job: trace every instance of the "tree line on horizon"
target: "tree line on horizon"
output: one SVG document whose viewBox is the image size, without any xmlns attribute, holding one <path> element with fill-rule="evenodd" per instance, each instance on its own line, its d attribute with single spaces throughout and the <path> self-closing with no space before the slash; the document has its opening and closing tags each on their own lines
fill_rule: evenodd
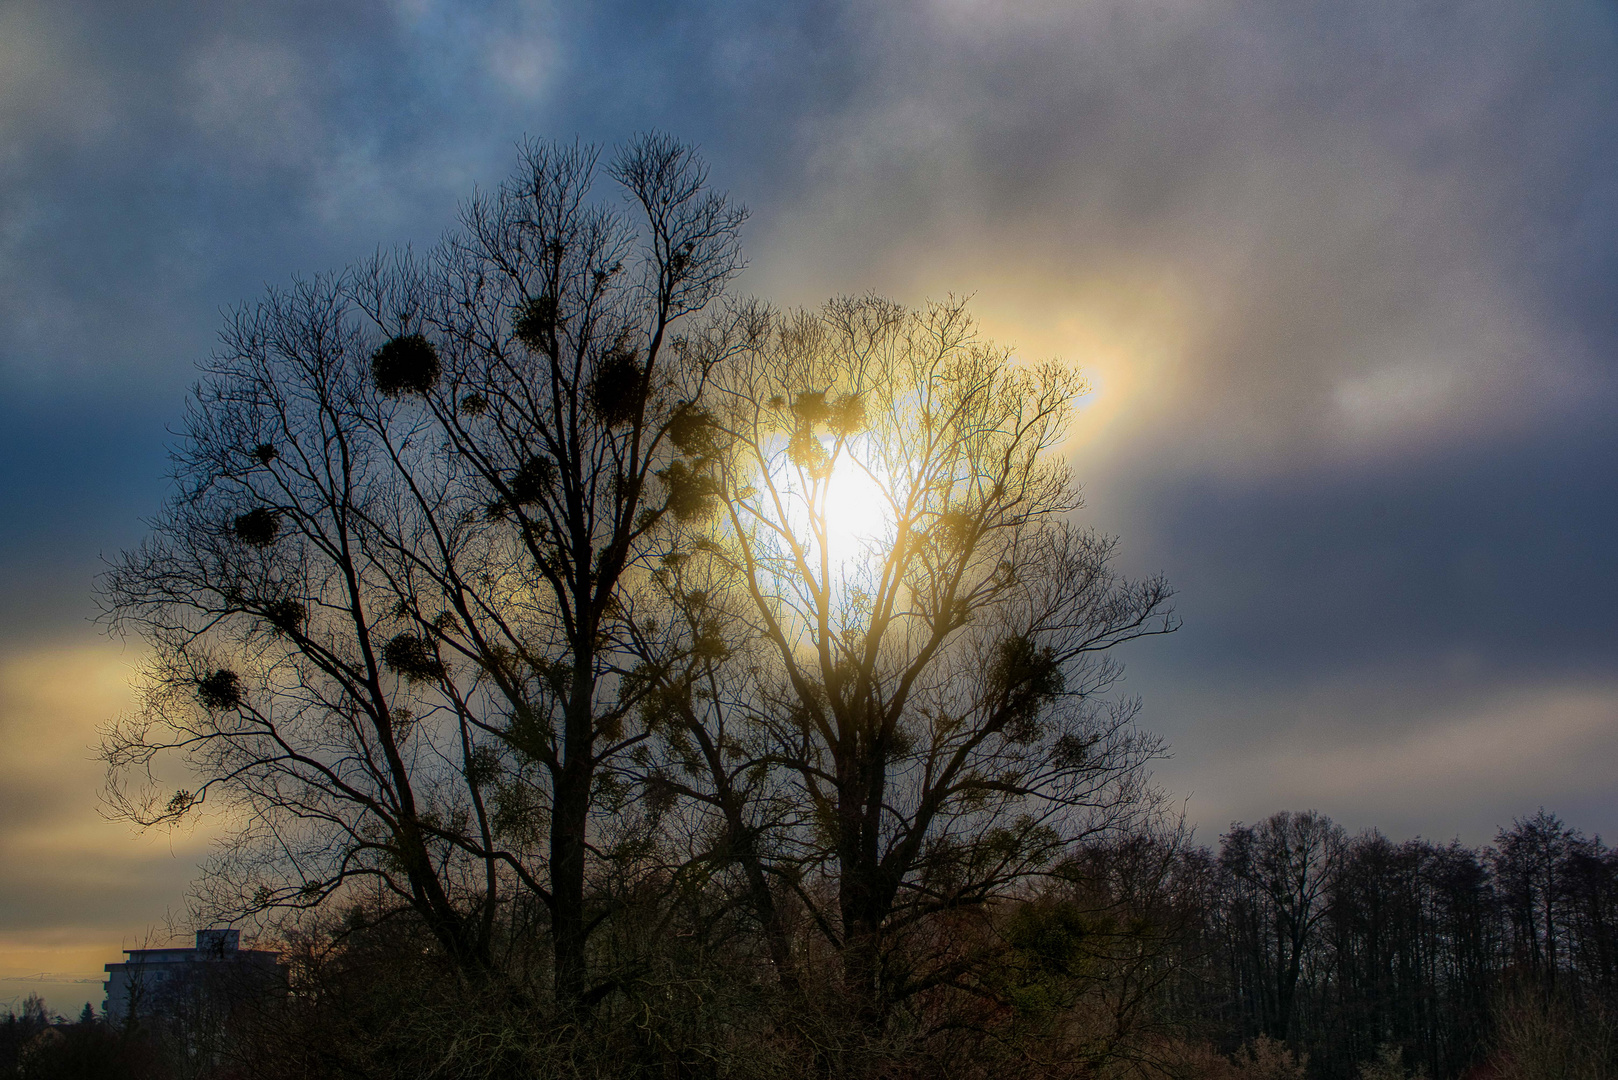
<svg viewBox="0 0 1618 1080">
<path fill-rule="evenodd" d="M 174 455 L 174 488 L 142 545 L 113 561 L 99 591 L 110 627 L 145 642 L 139 709 L 104 729 L 109 806 L 130 821 L 158 828 L 207 815 L 224 836 L 193 896 L 198 922 L 258 925 L 283 945 L 294 975 L 292 996 L 210 1019 L 219 1052 L 183 1057 L 192 1075 L 810 1077 L 1268 1075 L 1350 1076 L 1366 1067 L 1459 1075 L 1464 1040 L 1501 1031 L 1497 983 L 1523 969 L 1492 934 L 1462 948 L 1451 924 L 1398 922 L 1397 874 L 1316 814 L 1284 815 L 1227 834 L 1217 856 L 1191 846 L 1146 772 L 1163 744 L 1136 726 L 1114 649 L 1177 626 L 1166 582 L 1117 572 L 1115 539 L 1077 524 L 1082 501 L 1061 451 L 1082 377 L 1062 362 L 1026 363 L 981 336 L 958 299 L 913 309 L 868 295 L 787 312 L 733 295 L 744 217 L 688 146 L 652 134 L 617 151 L 529 142 L 512 179 L 464 204 L 459 225 L 426 254 L 398 253 L 276 290 L 232 313 L 191 397 Z M 1587 945 L 1558 909 L 1532 976 L 1587 1011 Z M 1322 945 L 1346 867 L 1363 865 L 1370 911 L 1360 968 L 1346 963 L 1356 931 Z M 1404 846 L 1382 861 L 1410 869 L 1421 913 L 1452 896 L 1428 881 L 1460 848 L 1417 859 Z M 1375 1011 L 1346 1027 L 1337 1018 L 1374 987 L 1387 1000 L 1436 1009 L 1419 1032 Z M 1474 852 L 1489 897 L 1508 879 Z"/>
<path fill-rule="evenodd" d="M 1202 1030 L 1227 1051 L 1255 1038 L 1270 1037 L 1309 1059 L 1312 1075 L 1349 1078 L 1391 1046 L 1411 1073 L 1439 1079 L 1464 1076 L 1609 1077 L 1618 1067 L 1618 1031 L 1612 1011 L 1618 974 L 1618 853 L 1543 810 L 1500 831 L 1492 844 L 1479 848 L 1418 838 L 1397 843 L 1374 829 L 1351 837 L 1321 813 L 1279 813 L 1256 825 L 1234 825 L 1215 851 L 1192 847 L 1182 857 L 1196 900 L 1166 1002 L 1168 1014 Z"/>
<path fill-rule="evenodd" d="M 1209 1078 L 1213 1080 L 1408 1080 L 1415 1077 L 1600 1078 L 1618 1067 L 1618 853 L 1541 809 L 1479 848 L 1419 839 L 1395 842 L 1373 829 L 1352 837 L 1320 813 L 1282 812 L 1254 825 L 1234 824 L 1215 850 L 1164 833 L 1088 843 L 1065 882 L 1002 910 L 991 952 L 1005 971 L 996 999 L 974 1018 L 978 1029 L 1016 1038 L 1035 1075 Z M 472 998 L 421 945 L 421 927 L 375 921 L 352 909 L 338 920 L 303 925 L 281 941 L 292 967 L 292 995 L 284 999 L 180 993 L 111 1030 L 88 1009 L 74 1022 L 51 1016 L 38 999 L 0 1017 L 0 1077 L 72 1080 L 112 1075 L 132 1077 L 495 1075 L 501 1042 L 522 1040 L 504 1003 Z M 636 1034 L 661 1040 L 655 1054 L 610 1023 L 571 1035 L 581 1043 L 614 1040 L 609 1047 L 566 1046 L 572 1062 L 604 1048 L 619 1059 L 595 1075 L 827 1076 L 804 1061 L 747 1059 L 783 1049 L 765 1030 L 812 1020 L 780 1013 L 807 1004 L 766 992 L 753 953 L 709 948 L 678 929 L 657 947 L 664 1015 L 648 1018 Z M 902 1040 L 887 1075 L 978 1075 L 973 1059 L 928 1060 L 927 1048 Z M 1089 1053 L 1069 1060 L 1040 1056 L 1077 1042 Z"/>
</svg>

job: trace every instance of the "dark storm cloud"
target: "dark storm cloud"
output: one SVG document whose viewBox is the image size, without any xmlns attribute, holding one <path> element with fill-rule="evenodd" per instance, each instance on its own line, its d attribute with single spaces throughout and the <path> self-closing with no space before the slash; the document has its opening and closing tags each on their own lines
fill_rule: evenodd
<svg viewBox="0 0 1618 1080">
<path fill-rule="evenodd" d="M 431 245 L 475 186 L 498 183 L 524 133 L 607 143 L 656 127 L 701 143 L 717 182 L 752 207 L 745 288 L 793 305 L 873 289 L 907 301 L 970 292 L 987 329 L 1031 355 L 1067 355 L 1095 376 L 1073 455 L 1097 526 L 1122 532 L 1130 568 L 1168 571 L 1180 590 L 1186 630 L 1125 656 L 1150 717 L 1180 755 L 1162 773 L 1213 832 L 1227 820 L 1314 801 L 1355 823 L 1484 839 L 1491 825 L 1544 803 L 1592 830 L 1618 826 L 1591 765 L 1618 751 L 1618 682 L 1612 670 L 1618 392 L 1618 11 L 1609 4 L 1193 1 L 603 4 L 471 3 L 108 4 L 19 1 L 0 10 L 0 674 L 15 681 L 84 664 L 87 647 L 117 667 L 136 654 L 83 641 L 97 554 L 131 544 L 162 496 L 166 432 L 227 308 L 295 275 L 335 269 L 386 245 Z M 125 700 L 109 694 L 44 708 L 0 702 L 0 733 L 72 717 L 60 745 L 83 747 Z M 27 806 L 92 804 L 96 779 L 77 758 L 49 791 L 0 760 L 0 789 Z M 105 906 L 61 922 L 116 923 L 119 885 L 146 899 L 174 874 L 110 861 Z M 88 831 L 30 887 L 42 897 L 83 889 L 69 863 L 114 841 Z M 52 909 L 29 900 L 30 927 Z"/>
<path fill-rule="evenodd" d="M 1169 647 L 1132 658 L 1131 687 L 1145 695 L 1150 722 L 1170 736 L 1177 756 L 1159 772 L 1172 791 L 1194 796 L 1189 808 L 1209 839 L 1231 820 L 1261 818 L 1277 806 L 1320 806 L 1352 826 L 1483 842 L 1499 827 L 1543 804 L 1608 834 L 1618 822 L 1606 764 L 1618 750 L 1618 633 L 1610 614 L 1618 605 L 1618 569 L 1612 542 L 1618 523 L 1618 432 L 1586 421 L 1568 430 L 1540 432 L 1530 439 L 1484 440 L 1385 469 L 1307 468 L 1277 479 L 1179 478 L 1170 488 L 1141 494 L 1155 516 L 1136 524 L 1136 561 L 1165 568 L 1181 589 L 1185 627 Z"/>
<path fill-rule="evenodd" d="M 162 419 L 148 410 L 131 411 L 122 403 L 86 393 L 70 405 L 36 387 L 21 387 L 0 399 L 0 547 L 0 652 L 66 634 L 83 634 L 92 609 L 88 603 L 89 579 L 100 567 L 100 556 L 139 542 L 142 518 L 151 514 L 165 468 Z"/>
<path fill-rule="evenodd" d="M 0 641 L 32 640 L 85 623 L 97 558 L 139 538 L 139 518 L 154 511 L 163 492 L 165 428 L 178 416 L 185 387 L 213 344 L 221 308 L 252 300 L 268 282 L 336 268 L 384 244 L 432 243 L 476 180 L 497 179 L 523 126 L 513 114 L 532 109 L 555 63 L 543 25 L 525 12 L 457 8 L 454 15 L 361 5 L 68 5 L 19 3 L 0 14 L 0 444 L 7 467 L 0 477 Z M 466 122 L 480 113 L 506 117 L 485 128 Z"/>
<path fill-rule="evenodd" d="M 1493 679 L 1512 672 L 1542 675 L 1609 672 L 1618 649 L 1618 566 L 1612 542 L 1618 531 L 1618 430 L 1585 424 L 1579 431 L 1542 433 L 1532 440 L 1475 444 L 1388 470 L 1313 469 L 1266 482 L 1203 478 L 1151 496 L 1165 516 L 1145 528 L 1154 552 L 1182 587 L 1190 609 L 1218 618 L 1218 637 L 1188 626 L 1179 651 L 1188 663 L 1238 679 L 1302 676 L 1374 663 L 1384 657 L 1427 666 L 1470 656 Z"/>
</svg>

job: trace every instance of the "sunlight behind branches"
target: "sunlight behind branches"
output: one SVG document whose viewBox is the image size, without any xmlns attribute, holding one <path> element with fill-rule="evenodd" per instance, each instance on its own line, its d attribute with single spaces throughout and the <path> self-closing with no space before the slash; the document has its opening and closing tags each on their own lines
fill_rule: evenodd
<svg viewBox="0 0 1618 1080">
<path fill-rule="evenodd" d="M 829 456 L 834 454 L 828 476 L 818 477 L 791 461 L 784 446 L 769 462 L 769 485 L 782 495 L 783 524 L 805 549 L 812 564 L 819 565 L 823 554 L 831 585 L 835 588 L 861 574 L 882 559 L 892 542 L 894 525 L 892 494 L 880 479 L 885 469 L 870 436 L 859 436 L 837 445 L 830 437 L 820 440 Z"/>
</svg>

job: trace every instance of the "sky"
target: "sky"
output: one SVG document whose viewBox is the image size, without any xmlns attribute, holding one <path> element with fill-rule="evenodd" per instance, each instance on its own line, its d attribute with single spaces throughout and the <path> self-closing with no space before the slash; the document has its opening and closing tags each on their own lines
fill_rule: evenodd
<svg viewBox="0 0 1618 1080">
<path fill-rule="evenodd" d="M 1184 627 L 1122 653 L 1145 725 L 1166 738 L 1174 755 L 1155 770 L 1204 841 L 1281 809 L 1318 808 L 1349 828 L 1478 844 L 1541 805 L 1588 832 L 1618 837 L 1618 407 L 1618 8 L 1609 0 L 1163 0 L 565 3 L 428 0 L 254 4 L 0 0 L 0 1007 L 36 991 L 63 1012 L 100 999 L 101 964 L 183 925 L 186 890 L 210 831 L 141 834 L 101 815 L 95 729 L 124 710 L 142 649 L 97 625 L 93 586 L 106 558 L 136 543 L 167 490 L 167 455 L 187 390 L 231 308 L 293 279 L 443 235 L 464 198 L 505 178 L 523 136 L 611 144 L 655 128 L 699 145 L 716 184 L 750 207 L 741 290 L 787 307 L 872 291 L 906 303 L 966 294 L 987 335 L 1027 357 L 1075 360 L 1093 382 L 1068 452 L 1086 494 L 1085 522 L 1121 537 L 1121 568 L 1170 578 Z"/>
</svg>

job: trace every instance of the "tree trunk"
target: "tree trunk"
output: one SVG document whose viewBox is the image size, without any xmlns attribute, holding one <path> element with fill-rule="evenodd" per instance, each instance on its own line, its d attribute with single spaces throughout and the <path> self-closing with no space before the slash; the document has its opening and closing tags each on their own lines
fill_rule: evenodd
<svg viewBox="0 0 1618 1080">
<path fill-rule="evenodd" d="M 782 988 L 794 993 L 800 986 L 787 928 L 776 903 L 758 853 L 754 835 L 745 825 L 737 808 L 727 792 L 726 806 L 727 826 L 731 833 L 733 850 L 747 880 L 750 903 L 763 928 L 768 949 Z"/>
<path fill-rule="evenodd" d="M 846 770 L 840 815 L 841 820 L 839 904 L 843 927 L 842 956 L 845 988 L 859 1022 L 870 1030 L 880 1026 L 885 1011 L 881 988 L 882 929 L 886 919 L 888 904 L 884 902 L 878 846 L 880 815 L 881 766 L 854 762 Z"/>
<path fill-rule="evenodd" d="M 550 858 L 555 992 L 557 1006 L 564 1012 L 577 1011 L 583 1004 L 586 987 L 584 893 L 586 834 L 593 766 L 594 715 L 592 667 L 587 660 L 575 665 L 572 693 L 565 718 L 564 751 L 555 785 L 550 834 Z"/>
</svg>

